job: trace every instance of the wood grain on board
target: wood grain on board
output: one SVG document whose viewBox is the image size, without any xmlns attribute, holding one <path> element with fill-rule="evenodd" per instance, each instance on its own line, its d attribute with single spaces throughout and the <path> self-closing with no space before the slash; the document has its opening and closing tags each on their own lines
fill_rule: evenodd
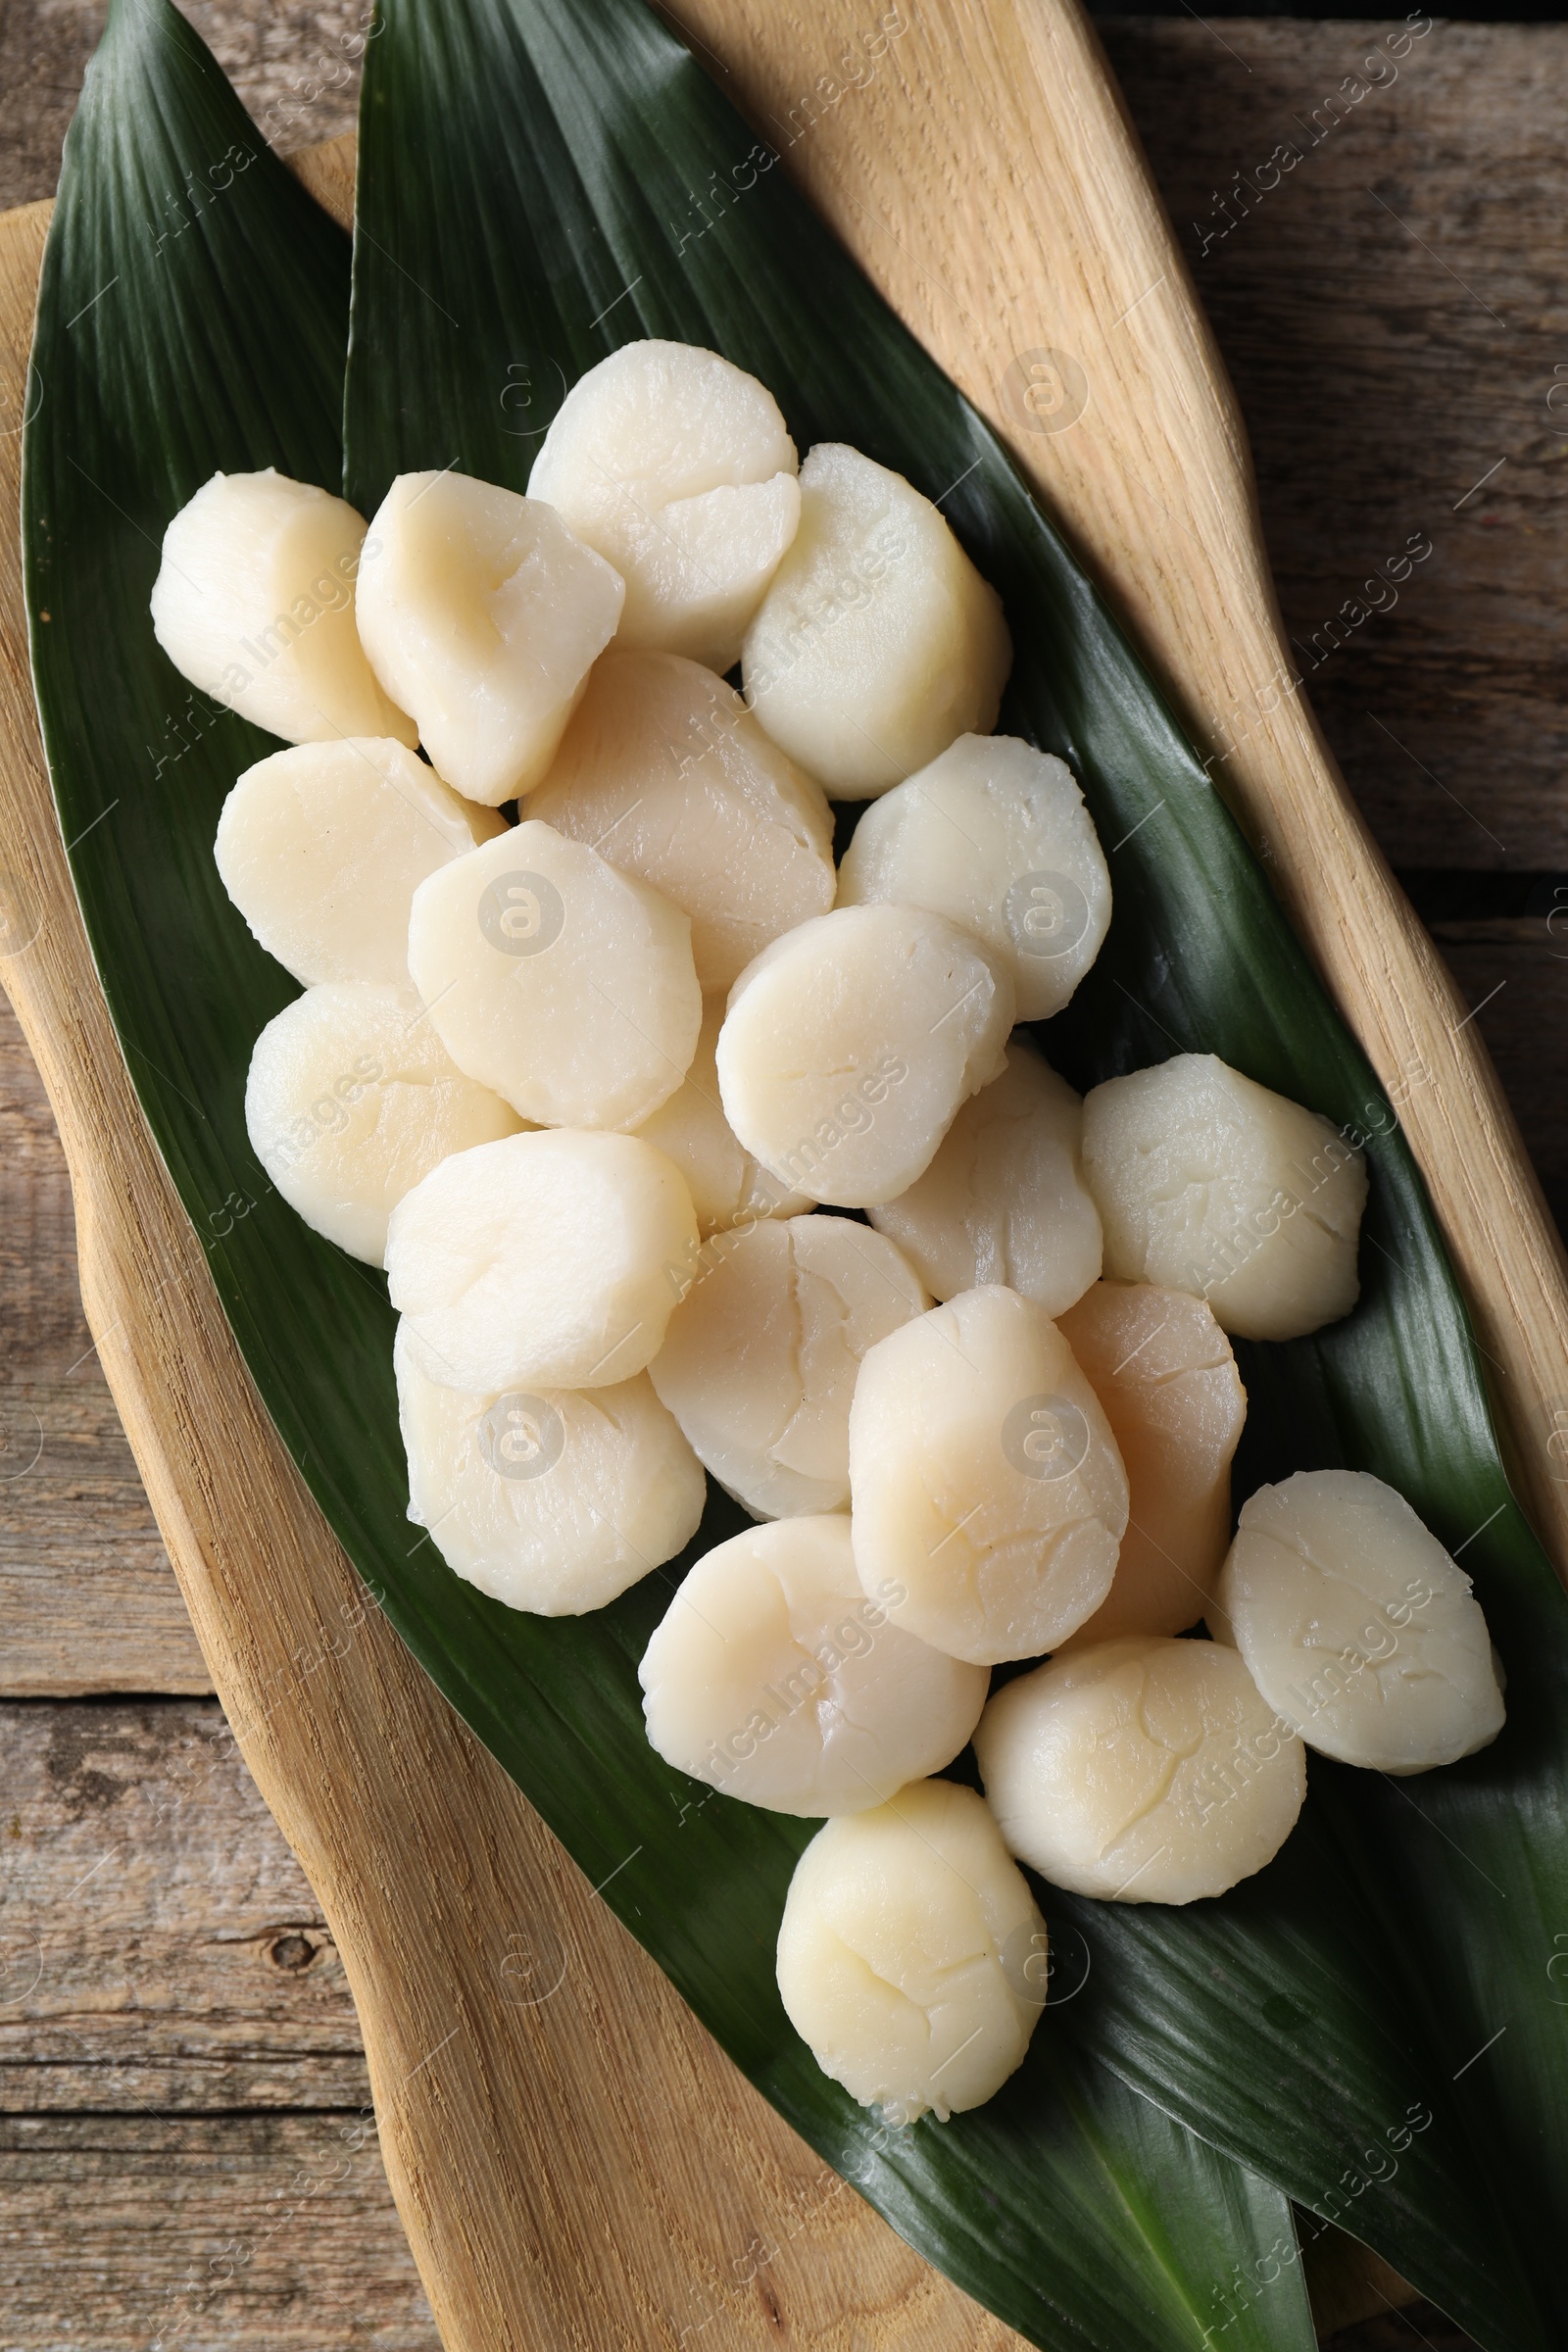
<svg viewBox="0 0 1568 2352">
<path fill-rule="evenodd" d="M 1339 111 L 1324 104 L 1393 28 L 1387 24 L 1142 22 L 1102 26 L 1247 414 L 1286 622 L 1331 739 L 1387 854 L 1405 866 L 1566 865 L 1555 614 L 1560 606 L 1562 450 L 1554 393 L 1568 284 L 1567 135 L 1557 98 L 1568 71 L 1568 29 L 1441 24 L 1400 62 L 1398 80 Z M 0 1305 L 7 1355 L 0 1446 L 0 1692 L 196 1690 L 210 1684 L 143 1498 L 79 1313 L 63 1167 L 27 1059 L 0 1027 Z M 290 1895 L 318 1948 L 302 1982 L 282 1983 L 258 1914 L 186 1874 L 177 1901 L 160 1902 L 154 1878 L 122 1881 L 93 1934 L 105 1990 L 74 2073 L 64 2029 L 80 2032 L 91 1977 L 63 1981 L 54 2014 L 7 2045 L 37 2057 L 37 2102 L 71 2108 L 95 2064 L 109 2104 L 177 2105 L 204 2065 L 217 2101 L 265 2080 L 299 2106 L 321 2106 L 357 2060 L 339 2008 L 346 1981 L 315 1898 Z M 247 2139 L 291 2118 L 156 2119 L 136 2110 L 102 2123 L 70 2115 L 2 2127 L 0 2181 L 8 2243 L 0 2280 L 17 2344 L 121 2344 L 157 2284 L 215 2256 L 283 2142 Z M 1439 923 L 1437 938 L 1500 1069 L 1540 1173 L 1568 1201 L 1568 959 L 1540 917 Z M 282 2261 L 290 2285 L 204 2299 L 199 2342 L 329 2345 L 355 2230 L 364 2232 L 363 2316 L 393 2352 L 434 2344 L 407 2269 L 368 2149 L 347 2201 L 322 2204 L 254 2258 Z M 125 1782 L 176 1838 L 184 1758 L 209 1739 L 227 1760 L 209 1776 L 210 1819 L 188 1830 L 212 1873 L 229 1846 L 260 1894 L 306 1884 L 256 1804 L 212 1710 L 173 1708 L 115 1724 L 113 1757 L 81 1768 Z M 28 1708 L 0 1723 L 0 1742 L 29 1797 L 13 1815 L 61 1856 L 28 1885 L 62 1920 L 82 1833 L 37 1767 L 67 1710 Z M 246 29 L 244 5 L 191 8 L 263 117 L 294 83 L 289 124 L 334 126 L 343 87 L 284 72 L 283 34 Z M 1415 530 L 1434 543 L 1396 604 L 1341 633 L 1324 625 Z M 350 10 L 288 10 L 292 33 L 336 60 Z M 1261 201 L 1237 197 L 1284 140 L 1301 159 Z M 328 1990 L 341 2047 L 294 2031 Z M 83 0 L 70 14 L 82 54 L 99 10 Z M 37 1433 L 44 1448 L 26 1477 L 8 1476 Z M 853 173 L 862 145 L 844 135 L 839 168 Z M 9 1911 L 0 1936 L 28 1934 Z M 311 2331 L 312 2279 L 324 2316 Z"/>
</svg>

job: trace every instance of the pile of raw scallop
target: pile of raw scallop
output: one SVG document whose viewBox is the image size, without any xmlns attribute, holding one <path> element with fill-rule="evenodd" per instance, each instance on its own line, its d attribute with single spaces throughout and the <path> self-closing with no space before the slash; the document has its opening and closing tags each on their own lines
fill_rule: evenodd
<svg viewBox="0 0 1568 2352">
<path fill-rule="evenodd" d="M 1028 1034 L 1069 1002 L 1111 921 L 1108 862 L 1069 768 L 995 726 L 1012 651 L 1000 600 L 924 495 L 848 445 L 796 450 L 767 389 L 711 352 L 652 340 L 622 348 L 576 383 L 542 439 L 525 497 L 450 470 L 399 476 L 369 524 L 335 495 L 271 473 L 214 477 L 169 524 L 152 608 L 158 641 L 189 680 L 289 744 L 237 777 L 216 833 L 218 871 L 256 938 L 304 987 L 257 1040 L 246 1091 L 247 1131 L 270 1186 L 321 1236 L 388 1274 L 411 1516 L 454 1573 L 512 1607 L 555 1616 L 596 1610 L 686 1549 L 712 1477 L 757 1522 L 676 1579 L 640 1669 L 649 1740 L 669 1765 L 734 1799 L 824 1822 L 796 1868 L 777 1945 L 784 2007 L 826 2072 L 894 2124 L 985 2101 L 1020 2063 L 1048 1993 L 1049 1942 L 1025 1864 L 1050 1886 L 1114 1901 L 1179 1903 L 1219 1894 L 1272 1860 L 1303 1803 L 1306 1749 L 1390 1774 L 1425 1772 L 1491 1742 L 1504 1720 L 1497 1663 L 1468 1579 L 1400 1494 L 1366 1473 L 1307 1470 L 1250 1494 L 1233 1536 L 1229 1471 L 1247 1406 L 1229 1338 L 1280 1343 L 1329 1324 L 1354 1306 L 1365 1162 L 1331 1123 L 1208 1055 L 1183 1054 L 1075 1095 Z M 937 1777 L 972 1742 L 984 1790 Z M 865 804 L 836 867 L 834 803 Z"/>
</svg>

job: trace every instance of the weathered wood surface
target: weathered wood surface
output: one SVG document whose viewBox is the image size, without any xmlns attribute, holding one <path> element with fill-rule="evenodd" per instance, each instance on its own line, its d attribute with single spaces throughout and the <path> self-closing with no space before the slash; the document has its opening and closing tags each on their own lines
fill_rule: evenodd
<svg viewBox="0 0 1568 2352">
<path fill-rule="evenodd" d="M 367 0 L 180 0 L 181 7 L 216 56 L 272 145 L 283 152 L 332 138 L 353 126 L 363 39 L 373 13 Z M 88 59 L 102 31 L 108 0 L 6 0 L 0 21 L 0 212 L 55 194 L 61 149 Z"/>
<path fill-rule="evenodd" d="M 435 2342 L 384 2184 L 357 2022 L 346 1978 L 313 1893 L 262 1802 L 215 1701 L 173 1700 L 0 1707 L 0 2341 L 7 2347 L 56 2346 L 69 2310 L 74 2352 L 97 2352 L 180 2314 L 179 2344 L 333 2346 L 367 2339 L 393 2349 Z M 1309 2249 L 1309 2282 L 1325 2320 L 1366 2308 L 1364 2257 L 1331 2233 Z"/>
<path fill-rule="evenodd" d="M 55 2346 L 69 2310 L 74 2352 L 95 2352 L 178 2312 L 184 2346 L 353 2342 L 351 2311 L 387 2346 L 434 2343 L 384 2185 L 352 1996 L 318 1904 L 260 1798 L 215 1701 L 171 1700 L 0 1707 L 0 2343 Z M 1366 2308 L 1365 2257 L 1332 2232 L 1309 2249 L 1308 2279 L 1325 2320 Z M 316 2311 L 319 2337 L 295 2335 Z"/>
<path fill-rule="evenodd" d="M 123 2115 L 0 2117 L 0 2340 L 9 2352 L 440 2352 L 440 2341 L 385 2184 L 370 2117 L 346 2113 L 171 2117 Z"/>
<path fill-rule="evenodd" d="M 1257 468 L 1267 539 L 1288 628 L 1330 740 L 1384 850 L 1396 866 L 1568 866 L 1568 721 L 1561 625 L 1568 593 L 1568 28 L 1443 23 L 1391 57 L 1392 24 L 1193 21 L 1101 27 L 1242 402 Z M 1415 535 L 1434 547 L 1403 586 L 1364 587 Z M 1356 624 L 1343 609 L 1354 597 L 1390 608 Z M 1348 642 L 1329 655 L 1335 615 Z"/>
<path fill-rule="evenodd" d="M 1405 867 L 1565 867 L 1557 642 L 1561 546 L 1557 376 L 1568 263 L 1561 90 L 1568 78 L 1568 28 L 1442 25 L 1324 137 L 1309 138 L 1313 116 L 1390 26 L 1234 22 L 1121 22 L 1102 28 L 1238 387 L 1256 455 L 1265 525 L 1291 637 L 1306 647 L 1372 570 L 1418 529 L 1435 545 L 1396 608 L 1365 621 L 1309 677 L 1314 700 L 1384 848 Z M 0 1482 L 0 1673 L 2 1690 L 190 1690 L 203 1675 L 139 1496 L 94 1356 L 46 1398 L 46 1455 L 24 1481 Z M 1506 983 L 1478 1015 L 1546 1187 L 1568 1205 L 1568 945 L 1538 917 L 1440 922 L 1437 939 L 1471 1006 Z M 0 1346 L 34 1331 L 22 1355 L 37 1405 L 77 1324 L 63 1169 L 21 1071 L 0 1058 Z M 0 77 L 17 95 L 56 85 L 57 117 L 39 114 L 27 194 L 45 193 L 72 94 L 69 63 L 7 81 L 27 9 L 16 7 L 0 25 Z M 103 2132 L 95 2213 L 157 2215 L 158 2151 Z M 190 12 L 209 38 L 234 25 L 224 63 L 296 72 L 245 3 Z M 18 2301 L 7 2278 L 6 2305 L 39 2315 L 30 2343 L 123 2341 L 85 2332 L 101 2290 Z M 98 2282 L 115 2269 L 79 2249 L 95 2219 L 69 2197 L 62 2159 L 59 2218 L 26 2243 Z M 1223 237 L 1214 198 L 1293 138 L 1302 161 Z M 233 2301 L 209 2322 L 214 2346 L 302 2340 Z M 47 37 L 69 22 L 83 56 L 98 11 L 53 4 Z M 321 110 L 347 102 L 343 91 L 317 99 L 296 137 L 337 126 Z M 326 2224 L 297 2259 L 334 2276 Z M 156 2062 L 180 2016 L 172 2003 L 152 2021 Z M 120 2244 L 122 2264 L 154 2260 L 133 2225 Z M 126 1916 L 120 1952 L 146 1948 L 147 1927 Z M 330 11 L 288 11 L 290 38 L 308 16 L 312 40 Z M 172 2183 L 194 2141 L 166 2142 Z M 17 2176 L 0 2166 L 7 2238 Z M 363 2281 L 375 2287 L 388 2208 Z M 1463 496 L 1500 455 L 1508 462 L 1473 498 Z M 18 1458 L 9 1418 L 0 1473 Z"/>
<path fill-rule="evenodd" d="M 370 2098 L 363 2046 L 347 1980 L 317 1898 L 265 1806 L 215 1700 L 169 1699 L 0 1707 L 0 2113 L 74 2110 L 152 2112 L 364 2107 Z"/>
<path fill-rule="evenodd" d="M 163 2319 L 182 2346 L 335 2348 L 340 2342 L 433 2351 L 435 2338 L 381 2174 L 352 1997 L 318 1906 L 261 1800 L 214 1701 L 141 1701 L 0 1708 L 0 2290 L 6 2350 L 59 2345 L 68 2321 L 72 2352 L 116 2352 Z M 1308 2282 L 1327 2325 L 1367 2308 L 1365 2257 L 1331 2232 L 1308 2249 Z M 1381 2273 L 1380 2292 L 1399 2294 L 1393 2273 Z"/>
<path fill-rule="evenodd" d="M 123 1691 L 203 1691 L 211 1684 L 81 1312 L 69 1177 L 41 1082 L 9 1005 L 0 1000 L 0 1696 L 24 1696 Z"/>
</svg>

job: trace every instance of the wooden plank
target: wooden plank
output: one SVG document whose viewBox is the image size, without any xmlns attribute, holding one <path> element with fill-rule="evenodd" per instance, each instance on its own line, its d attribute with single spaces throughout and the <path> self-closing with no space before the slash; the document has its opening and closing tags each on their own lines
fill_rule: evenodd
<svg viewBox="0 0 1568 2352">
<path fill-rule="evenodd" d="M 0 1319 L 4 1332 L 4 1362 L 0 1377 L 0 1697 L 107 1691 L 204 1691 L 212 1687 L 82 1314 L 76 1273 L 74 1224 L 64 1157 L 41 1082 L 9 1004 L 0 997 Z"/>
<path fill-rule="evenodd" d="M 0 1478 L 0 1697 L 129 1691 L 200 1692 L 212 1687 L 110 1396 L 102 1381 L 78 1375 L 68 1383 L 24 1378 L 0 1392 L 6 1457 L 28 1467 L 22 1476 Z"/>
<path fill-rule="evenodd" d="M 8 2352 L 440 2352 L 440 2341 L 385 2184 L 372 2118 L 352 2111 L 334 2114 L 168 2118 L 110 2116 L 0 2117 L 0 2204 L 6 2223 L 0 2253 L 0 2326 Z"/>
<path fill-rule="evenodd" d="M 349 1984 L 316 1897 L 262 1799 L 214 1700 L 0 1705 L 0 2112 L 361 2107 L 369 2101 L 368 2082 Z"/>
<path fill-rule="evenodd" d="M 1346 2231 L 1332 2227 L 1314 2235 L 1310 2218 L 1301 2230 L 1303 2277 L 1307 2287 L 1315 2328 L 1326 2352 L 1416 2352 L 1422 2334 L 1429 2338 L 1429 2352 L 1478 2352 L 1471 2340 L 1414 2293 L 1397 2273 Z"/>
<path fill-rule="evenodd" d="M 1100 26 L 1247 418 L 1286 631 L 1329 739 L 1385 853 L 1396 866 L 1568 866 L 1568 709 L 1561 694 L 1561 615 L 1568 603 L 1568 26 L 1440 24 L 1393 57 L 1394 23 L 1226 22 L 1207 28 L 1189 16 Z M 1433 549 L 1400 584 L 1388 565 L 1413 538 Z M 1346 600 L 1386 609 L 1354 623 Z"/>
<path fill-rule="evenodd" d="M 368 2118 L 349 2113 L 295 2116 L 154 2118 L 113 2116 L 0 2118 L 0 2205 L 7 2223 L 0 2263 L 7 2352 L 122 2352 L 131 2343 L 161 2352 L 439 2352 L 439 2341 L 393 2210 Z M 1384 2321 L 1338 2329 L 1342 2305 L 1326 2295 L 1321 2309 L 1331 2352 L 1474 2352 L 1466 2339 L 1424 2303 L 1396 2323 L 1386 2300 Z M 855 2334 L 838 2340 L 848 2348 L 870 2340 Z"/>
</svg>

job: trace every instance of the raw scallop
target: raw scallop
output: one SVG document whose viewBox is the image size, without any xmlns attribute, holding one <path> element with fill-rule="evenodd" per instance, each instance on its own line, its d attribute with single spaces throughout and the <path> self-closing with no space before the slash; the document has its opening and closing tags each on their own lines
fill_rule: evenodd
<svg viewBox="0 0 1568 2352">
<path fill-rule="evenodd" d="M 1209 1618 L 1217 1639 L 1234 1641 L 1263 1694 L 1309 1745 L 1344 1762 L 1402 1776 L 1448 1764 L 1491 1743 L 1502 1728 L 1505 1710 L 1485 1617 L 1465 1574 L 1397 1491 L 1364 1471 L 1305 1471 L 1256 1491 L 1245 1504 Z"/>
<path fill-rule="evenodd" d="M 800 472 L 800 527 L 745 638 L 743 672 L 746 694 L 769 735 L 837 799 L 874 798 L 924 766 L 962 734 L 992 729 L 1012 657 L 1000 598 L 969 561 L 938 509 L 901 476 L 844 444 L 814 446 Z"/>
<path fill-rule="evenodd" d="M 368 529 L 361 515 L 340 497 L 269 470 L 212 477 L 168 524 L 150 607 L 156 638 L 172 662 L 196 687 L 285 741 L 299 743 L 362 736 L 390 736 L 412 747 L 417 739 L 414 721 L 381 689 L 368 660 L 355 624 L 355 590 Z"/>
<path fill-rule="evenodd" d="M 695 1217 L 684 1182 L 663 1154 L 634 1136 L 540 1129 L 448 1157 L 400 1202 L 391 1219 L 386 1259 L 391 1303 L 404 1315 L 414 1362 L 433 1381 L 471 1393 L 612 1386 L 642 1371 L 661 1346 L 680 1283 L 698 1249 Z"/>
<path fill-rule="evenodd" d="M 1129 1634 L 1173 1636 L 1200 1621 L 1207 1608 L 1230 1537 L 1230 1466 L 1246 1417 L 1246 1396 L 1229 1343 L 1206 1303 L 1188 1295 L 1152 1286 L 1101 1282 L 1060 1317 L 1059 1328 L 1103 1406 L 1129 1477 L 1129 1518 L 1110 1593 L 1071 1641 L 1077 1646 Z"/>
<path fill-rule="evenodd" d="M 318 1232 L 372 1266 L 384 1263 L 390 1213 L 404 1197 L 452 1154 L 514 1134 L 520 1123 L 509 1105 L 455 1066 L 411 990 L 364 982 L 338 982 L 309 989 L 267 1024 L 254 1049 L 246 1084 L 245 1114 L 250 1143 L 279 1195 Z"/>
<path fill-rule="evenodd" d="M 529 495 L 556 506 L 577 537 L 606 557 L 627 582 L 621 643 L 684 655 L 721 673 L 736 662 L 744 629 L 796 532 L 800 514 L 796 450 L 772 394 L 759 381 L 710 350 L 649 338 L 622 346 L 577 379 L 551 424 L 530 476 Z"/>
<path fill-rule="evenodd" d="M 644 1376 L 588 1391 L 551 1389 L 471 1395 L 427 1379 L 401 1323 L 394 1350 L 401 1429 L 409 1465 L 411 1522 L 429 1529 L 432 1544 L 456 1574 L 510 1607 L 548 1616 L 577 1615 L 606 1605 L 652 1569 L 680 1552 L 698 1529 L 707 1488 L 700 1465 Z"/>
<path fill-rule="evenodd" d="M 454 795 L 425 763 L 392 738 L 347 738 L 334 743 L 303 744 L 270 756 L 242 772 L 222 805 L 214 853 L 225 888 L 259 943 L 305 985 L 359 979 L 407 987 L 410 906 L 415 890 L 431 872 L 505 829 L 501 817 Z"/>
<path fill-rule="evenodd" d="M 552 507 L 451 470 L 397 476 L 374 516 L 356 590 L 360 637 L 381 686 L 414 714 L 424 747 L 447 783 L 471 800 L 493 807 L 531 790 L 547 770 L 593 662 L 617 629 L 624 593 L 619 573 L 572 535 Z"/>
<path fill-rule="evenodd" d="M 653 1382 L 710 1473 L 754 1514 L 772 1517 L 839 1510 L 849 1502 L 849 1418 L 858 1373 L 867 1348 L 928 1307 L 928 1296 L 895 1245 L 857 1222 L 839 1217 L 810 1215 L 762 1222 L 715 1237 L 704 1246 L 652 1370 Z"/>
<path fill-rule="evenodd" d="M 1306 1790 L 1303 1745 L 1261 1695 L 1236 1651 L 1210 1642 L 1131 1637 L 1070 1652 L 1010 1683 L 989 1702 L 974 1740 L 986 1792 L 1009 1850 L 1058 1886 L 1100 1899 L 1178 1905 L 1222 1893 L 1271 1861 L 1295 1825 Z"/>
<path fill-rule="evenodd" d="M 862 1592 L 855 1568 L 847 1516 L 796 1517 L 748 1530 L 708 1553 L 690 1570 L 649 1644 L 639 1670 L 649 1740 L 666 1762 L 750 1804 L 789 1814 L 822 1817 L 864 1811 L 951 1761 L 966 1743 L 986 1700 L 986 1671 L 944 1656 L 889 1621 L 885 1608 Z"/>
<path fill-rule="evenodd" d="M 1055 1326 L 1038 1305 L 998 1285 L 972 1290 L 906 1324 L 866 1352 L 850 1415 L 850 1476 L 856 1558 L 868 1593 L 892 1580 L 906 1588 L 908 1598 L 893 1608 L 896 1620 L 950 1654 L 985 1663 L 1034 1656 L 1054 1647 L 1089 1617 L 1110 1587 L 1128 1509 L 1128 1482 L 1104 1412 Z"/>
<path fill-rule="evenodd" d="M 528 820 L 432 873 L 414 895 L 409 937 L 410 972 L 454 1061 L 512 1102 L 521 1115 L 544 1124 L 629 1130 L 641 1124 L 679 1088 L 693 1060 L 703 1014 L 686 917 L 659 893 L 543 823 Z"/>
<path fill-rule="evenodd" d="M 830 1821 L 806 1849 L 793 1875 L 778 1938 L 777 1979 L 785 2012 L 824 2072 L 896 2128 L 931 2112 L 941 2121 L 989 2100 L 1021 2063 L 1044 2004 L 1049 1961 L 1046 1926 L 982 1799 L 969 1788 L 935 1779 L 913 1784 L 885 1806 Z"/>
<path fill-rule="evenodd" d="M 1057 1316 L 1095 1283 L 1102 1268 L 1102 1241 L 1099 1213 L 1084 1182 L 1081 1163 L 1082 1101 L 1016 1032 L 1007 1045 L 1004 1071 L 962 1104 L 926 1170 L 906 1192 L 868 1210 L 872 1225 L 898 1242 L 937 1298 L 983 1285 L 1004 1284 Z"/>
<path fill-rule="evenodd" d="M 743 1144 L 780 1182 L 835 1206 L 864 1206 L 896 1200 L 924 1172 L 963 1101 L 1001 1073 L 1013 1013 L 1011 982 L 978 942 L 937 914 L 890 905 L 836 910 L 798 927 L 765 950 L 735 983 L 715 1054 L 725 1116 Z"/>
<path fill-rule="evenodd" d="M 1110 922 L 1111 892 L 1104 857 L 1076 781 L 1062 760 L 1013 737 L 967 734 L 862 812 L 840 867 L 839 906 L 885 901 L 928 907 L 979 936 L 1012 974 L 1019 1021 L 1045 1020 L 1062 1008 L 1096 958 Z"/>
<path fill-rule="evenodd" d="M 832 906 L 835 889 L 832 815 L 821 788 L 771 743 L 732 688 L 699 664 L 671 656 L 612 650 L 597 664 L 548 775 L 529 800 L 527 814 L 598 849 L 611 863 L 658 889 L 691 918 L 693 956 L 704 992 L 725 990 L 773 938 Z"/>
<path fill-rule="evenodd" d="M 1106 1081 L 1085 1098 L 1084 1171 L 1104 1226 L 1106 1274 L 1121 1281 L 1153 1283 L 1205 1298 L 1225 1331 L 1249 1339 L 1283 1340 L 1304 1336 L 1347 1314 L 1358 1298 L 1357 1248 L 1368 1180 L 1364 1157 L 1325 1118 L 1243 1076 L 1212 1054 L 1180 1054 L 1158 1065 Z"/>
</svg>

